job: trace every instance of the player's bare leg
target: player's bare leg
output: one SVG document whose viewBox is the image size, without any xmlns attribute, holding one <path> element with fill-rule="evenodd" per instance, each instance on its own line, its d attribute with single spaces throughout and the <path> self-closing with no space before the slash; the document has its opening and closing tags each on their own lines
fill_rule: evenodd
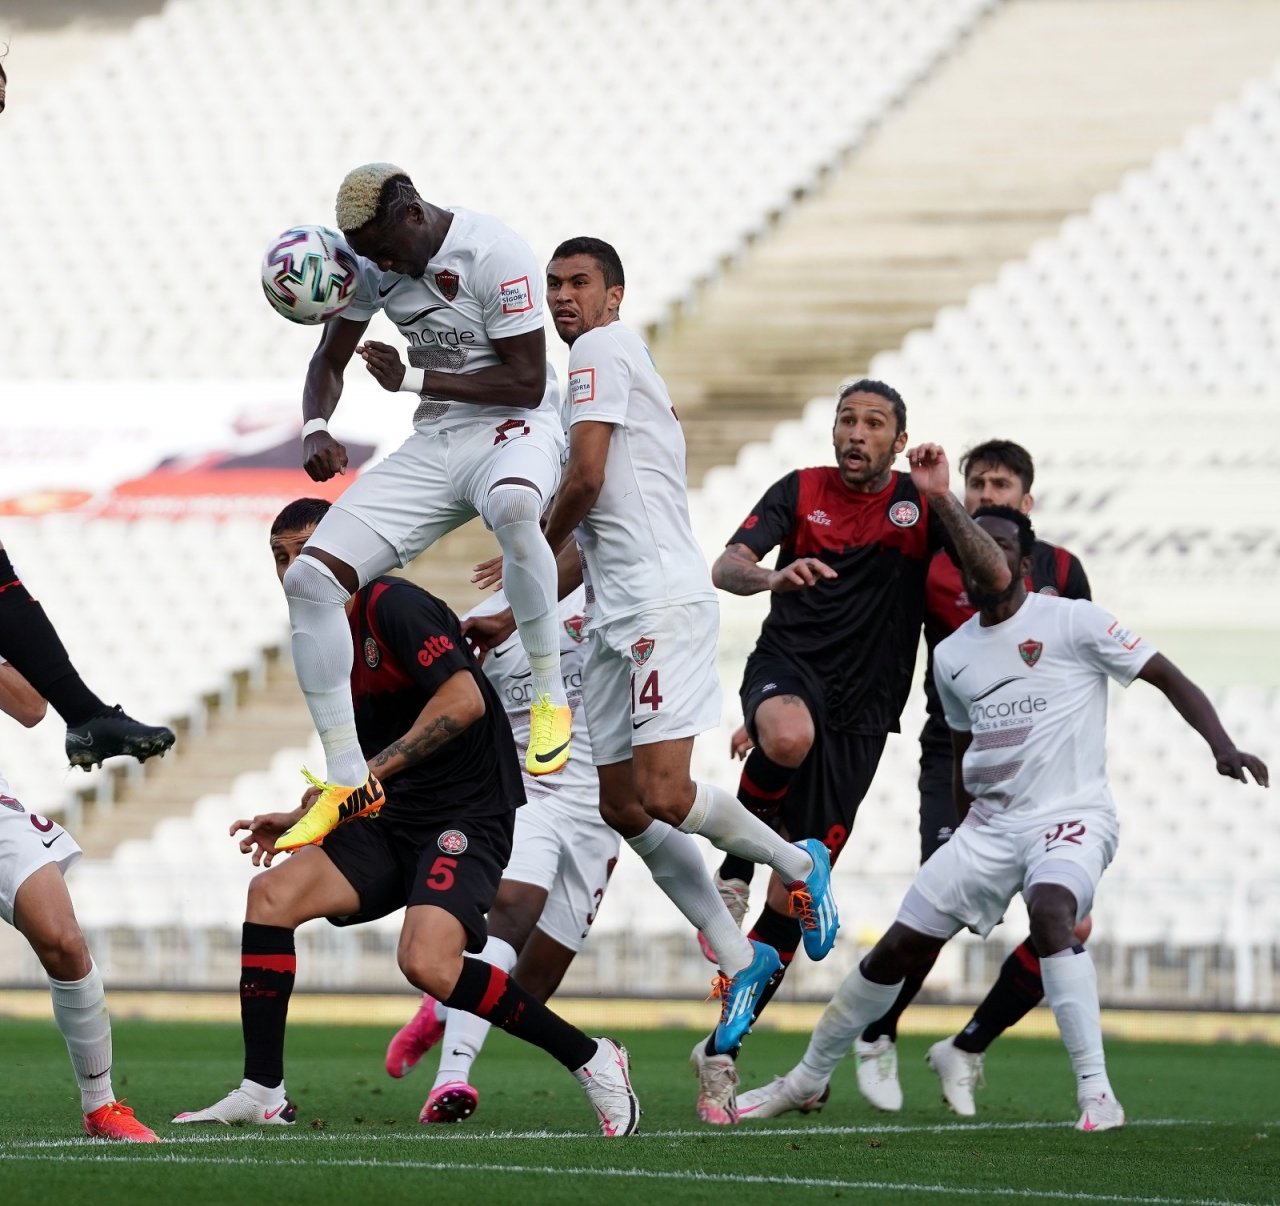
<svg viewBox="0 0 1280 1206">
<path fill-rule="evenodd" d="M 134 1117 L 132 1109 L 115 1099 L 111 1081 L 112 1049 L 111 1029 L 101 977 L 85 943 L 61 871 L 56 865 L 47 864 L 28 876 L 18 889 L 14 901 L 14 926 L 28 941 L 48 976 L 56 1024 L 66 1043 L 81 1096 L 84 1129 L 90 1136 L 133 1142 L 157 1142 L 157 1136 Z"/>
</svg>

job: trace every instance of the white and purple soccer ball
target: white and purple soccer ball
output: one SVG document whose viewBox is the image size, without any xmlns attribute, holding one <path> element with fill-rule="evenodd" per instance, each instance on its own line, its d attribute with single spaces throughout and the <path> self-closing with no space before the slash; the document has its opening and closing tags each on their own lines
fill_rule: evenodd
<svg viewBox="0 0 1280 1206">
<path fill-rule="evenodd" d="M 358 272 L 357 258 L 339 232 L 320 226 L 296 226 L 285 231 L 270 243 L 264 255 L 261 268 L 262 287 L 267 300 L 278 313 L 293 322 L 306 325 L 318 324 L 343 312 L 355 298 Z"/>
</svg>

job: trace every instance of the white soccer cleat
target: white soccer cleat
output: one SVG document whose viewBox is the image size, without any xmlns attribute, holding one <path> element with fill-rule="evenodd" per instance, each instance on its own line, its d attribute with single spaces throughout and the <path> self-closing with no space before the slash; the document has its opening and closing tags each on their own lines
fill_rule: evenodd
<svg viewBox="0 0 1280 1206">
<path fill-rule="evenodd" d="M 259 1091 L 246 1090 L 243 1083 L 241 1087 L 234 1089 L 222 1099 L 206 1109 L 179 1113 L 172 1121 L 179 1124 L 198 1123 L 212 1123 L 230 1125 L 257 1125 L 262 1126 L 293 1125 L 296 1118 L 296 1107 L 285 1097 L 283 1083 L 277 1091 L 254 1086 Z"/>
<path fill-rule="evenodd" d="M 903 1107 L 903 1094 L 898 1073 L 898 1056 L 895 1042 L 887 1035 L 882 1035 L 873 1042 L 866 1042 L 860 1036 L 855 1042 L 856 1076 L 858 1088 L 866 1100 L 875 1108 L 887 1112 L 899 1112 Z"/>
<path fill-rule="evenodd" d="M 749 907 L 749 883 L 739 879 L 722 880 L 717 873 L 714 877 L 714 884 L 735 923 L 740 929 Z M 703 934 L 699 931 L 698 940 L 702 952 L 709 962 L 719 964 L 718 956 L 713 950 Z"/>
<path fill-rule="evenodd" d="M 829 1086 L 824 1086 L 817 1093 L 804 1091 L 795 1084 L 792 1072 L 782 1077 L 775 1077 L 770 1083 L 741 1095 L 737 1098 L 737 1113 L 739 1120 L 770 1118 L 794 1111 L 806 1114 L 820 1111 L 828 1100 L 830 1092 Z"/>
<path fill-rule="evenodd" d="M 1124 1109 L 1109 1090 L 1080 1097 L 1078 1103 L 1082 1113 L 1074 1129 L 1086 1132 L 1123 1128 L 1126 1120 Z"/>
<path fill-rule="evenodd" d="M 638 1129 L 640 1113 L 639 1101 L 631 1085 L 629 1074 L 629 1059 L 626 1048 L 607 1038 L 598 1038 L 596 1055 L 574 1074 L 597 1113 L 602 1135 L 610 1138 L 631 1135 Z"/>
<path fill-rule="evenodd" d="M 690 1062 L 698 1076 L 700 1089 L 697 1104 L 697 1115 L 701 1121 L 715 1125 L 728 1126 L 736 1125 L 738 1121 L 736 1094 L 739 1077 L 735 1062 L 731 1056 L 721 1054 L 709 1056 L 706 1052 L 706 1040 L 699 1040 L 692 1051 Z"/>
<path fill-rule="evenodd" d="M 984 1056 L 980 1053 L 964 1052 L 955 1047 L 952 1038 L 947 1038 L 931 1046 L 926 1055 L 926 1061 L 940 1079 L 944 1100 L 957 1115 L 970 1117 L 976 1114 L 975 1089 L 984 1085 L 983 1066 Z"/>
</svg>

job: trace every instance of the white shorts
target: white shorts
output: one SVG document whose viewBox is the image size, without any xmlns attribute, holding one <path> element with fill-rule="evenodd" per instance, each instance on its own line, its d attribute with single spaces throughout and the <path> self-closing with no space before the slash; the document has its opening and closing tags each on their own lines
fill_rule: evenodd
<svg viewBox="0 0 1280 1206">
<path fill-rule="evenodd" d="M 577 953 L 582 949 L 602 900 L 620 845 L 620 836 L 595 813 L 588 812 L 581 804 L 568 804 L 547 797 L 532 800 L 517 810 L 511 855 L 502 878 L 538 886 L 549 892 L 537 927 L 561 945 Z"/>
<path fill-rule="evenodd" d="M 981 823 L 972 812 L 949 840 L 921 866 L 897 919 L 915 930 L 946 939 L 965 927 L 985 937 L 999 923 L 1014 895 L 1039 883 L 1054 883 L 1070 889 L 1077 901 L 1077 922 L 1090 912 L 1098 881 L 1114 856 L 1118 842 L 1118 826 L 1113 810 L 1075 807 L 1064 812 L 1060 821 L 1037 821 L 1018 828 Z"/>
<path fill-rule="evenodd" d="M 714 600 L 659 606 L 639 614 L 592 626 L 583 672 L 583 698 L 595 766 L 611 765 L 631 759 L 634 746 L 691 737 L 720 725 L 722 698 L 716 666 L 720 606 Z"/>
<path fill-rule="evenodd" d="M 47 864 L 57 865 L 64 874 L 81 856 L 82 850 L 68 832 L 58 823 L 28 811 L 16 799 L 0 793 L 0 915 L 6 923 L 13 924 L 16 895 L 22 884 L 35 872 Z"/>
<path fill-rule="evenodd" d="M 433 431 L 429 421 L 420 424 L 400 447 L 351 483 L 332 508 L 360 520 L 360 524 L 342 523 L 343 516 L 322 518 L 310 543 L 338 557 L 358 571 L 362 586 L 392 567 L 378 564 L 390 544 L 402 567 L 449 532 L 485 512 L 486 498 L 495 483 L 513 477 L 534 483 L 545 507 L 559 481 L 563 433 L 554 415 L 531 411 L 526 425 L 511 427 L 514 420 L 483 418 Z M 381 541 L 365 537 L 361 527 L 370 529 Z"/>
</svg>

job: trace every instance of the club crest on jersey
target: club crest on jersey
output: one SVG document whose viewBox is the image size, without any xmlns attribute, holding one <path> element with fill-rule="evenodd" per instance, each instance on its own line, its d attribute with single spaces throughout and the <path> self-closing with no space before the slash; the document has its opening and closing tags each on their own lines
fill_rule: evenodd
<svg viewBox="0 0 1280 1206">
<path fill-rule="evenodd" d="M 1018 645 L 1018 650 L 1024 663 L 1033 668 L 1040 659 L 1043 649 L 1043 642 L 1029 639 Z"/>
<path fill-rule="evenodd" d="M 458 291 L 460 279 L 458 274 L 446 269 L 435 273 L 435 281 L 442 296 L 449 302 L 453 302 L 456 298 Z"/>
<path fill-rule="evenodd" d="M 641 638 L 631 645 L 631 654 L 636 666 L 643 666 L 649 658 L 655 646 L 654 640 L 646 636 Z"/>
<path fill-rule="evenodd" d="M 6 795 L 0 794 L 0 805 L 16 812 L 25 812 L 25 808 L 18 800 Z"/>
<path fill-rule="evenodd" d="M 891 522 L 898 527 L 907 528 L 915 525 L 919 518 L 920 512 L 918 507 L 915 503 L 907 500 L 894 503 L 889 509 L 888 516 Z"/>
<path fill-rule="evenodd" d="M 563 626 L 567 634 L 577 643 L 581 643 L 587 638 L 584 629 L 586 618 L 582 615 L 576 615 L 564 620 Z"/>
<path fill-rule="evenodd" d="M 437 840 L 438 847 L 443 853 L 451 855 L 459 855 L 465 852 L 468 846 L 468 840 L 465 834 L 457 830 L 451 829 L 441 833 Z"/>
<path fill-rule="evenodd" d="M 371 669 L 376 669 L 380 663 L 380 651 L 376 642 L 373 637 L 366 637 L 363 646 L 364 658 L 367 666 Z"/>
</svg>

